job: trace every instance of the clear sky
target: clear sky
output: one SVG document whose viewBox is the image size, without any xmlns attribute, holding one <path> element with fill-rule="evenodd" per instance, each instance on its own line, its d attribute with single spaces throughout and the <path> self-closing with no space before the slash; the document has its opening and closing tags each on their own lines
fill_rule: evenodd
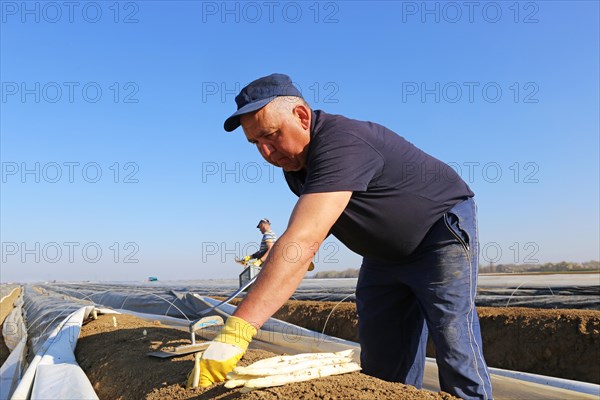
<svg viewBox="0 0 600 400">
<path fill-rule="evenodd" d="M 314 108 L 383 124 L 456 169 L 477 194 L 482 263 L 581 261 L 599 258 L 599 2 L 595 1 L 460 2 L 362 1 L 261 1 L 255 2 L 143 1 L 78 2 L 1 1 L 1 155 L 2 163 L 1 228 L 2 255 L 1 280 L 114 280 L 235 278 L 240 270 L 233 257 L 254 251 L 261 235 L 255 227 L 260 218 L 268 217 L 276 234 L 283 234 L 296 199 L 285 184 L 281 171 L 266 164 L 240 131 L 225 134 L 222 121 L 235 110 L 234 96 L 243 86 L 258 77 L 277 72 L 289 74 Z M 328 239 L 316 258 L 317 271 L 360 267 L 360 258 L 334 239 Z"/>
</svg>

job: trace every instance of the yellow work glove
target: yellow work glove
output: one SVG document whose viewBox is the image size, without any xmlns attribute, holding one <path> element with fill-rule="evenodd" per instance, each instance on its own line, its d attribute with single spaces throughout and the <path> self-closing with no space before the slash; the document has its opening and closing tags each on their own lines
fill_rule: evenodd
<svg viewBox="0 0 600 400">
<path fill-rule="evenodd" d="M 246 266 L 246 264 L 252 257 L 249 255 L 248 255 L 241 258 L 236 258 L 235 260 L 236 262 L 245 266 Z"/>
<path fill-rule="evenodd" d="M 257 332 L 256 328 L 240 318 L 232 316 L 228 318 L 220 333 L 203 353 L 201 357 L 197 355 L 194 368 L 188 376 L 187 388 L 197 387 L 198 384 L 202 387 L 210 386 L 214 383 L 224 381 L 227 373 L 231 372 L 245 352 L 252 338 Z"/>
<path fill-rule="evenodd" d="M 253 264 L 252 262 L 252 266 L 256 267 L 260 267 L 263 263 L 264 262 L 260 259 L 257 259 Z"/>
</svg>

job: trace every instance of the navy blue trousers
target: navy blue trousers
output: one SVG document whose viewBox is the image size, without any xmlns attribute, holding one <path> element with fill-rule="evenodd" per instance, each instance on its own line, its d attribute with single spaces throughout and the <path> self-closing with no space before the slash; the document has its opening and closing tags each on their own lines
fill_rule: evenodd
<svg viewBox="0 0 600 400">
<path fill-rule="evenodd" d="M 493 399 L 488 369 L 483 357 L 479 321 L 474 301 L 476 293 L 478 264 L 478 247 L 476 209 L 474 199 L 468 199 L 455 206 L 434 225 L 411 257 L 398 263 L 390 263 L 364 258 L 357 285 L 356 300 L 359 319 L 359 339 L 361 346 L 361 362 L 364 373 L 392 382 L 401 382 L 421 389 L 425 363 L 427 338 L 429 333 L 435 345 L 441 390 L 465 399 Z"/>
</svg>

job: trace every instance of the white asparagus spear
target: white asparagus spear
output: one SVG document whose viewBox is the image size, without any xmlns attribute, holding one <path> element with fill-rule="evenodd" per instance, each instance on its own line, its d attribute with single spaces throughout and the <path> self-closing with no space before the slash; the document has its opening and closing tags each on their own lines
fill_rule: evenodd
<svg viewBox="0 0 600 400">
<path fill-rule="evenodd" d="M 311 359 L 306 359 L 300 362 L 287 364 L 283 363 L 276 367 L 250 368 L 246 368 L 241 372 L 245 375 L 260 376 L 265 376 L 287 374 L 311 368 L 321 367 L 326 365 L 343 364 L 352 362 L 352 358 L 344 357 L 329 357 L 331 358 Z"/>
<path fill-rule="evenodd" d="M 249 366 L 248 367 L 260 366 L 267 365 L 276 364 L 280 362 L 286 362 L 307 359 L 324 358 L 328 358 L 334 356 L 352 357 L 353 352 L 352 348 L 344 351 L 336 352 L 305 353 L 297 354 L 293 355 L 277 356 L 257 361 Z"/>
<path fill-rule="evenodd" d="M 244 386 L 244 385 L 248 380 L 257 378 L 256 376 L 248 375 L 239 375 L 231 373 L 227 374 L 227 381 L 226 381 L 224 386 L 227 388 L 231 389 L 237 387 Z"/>
<path fill-rule="evenodd" d="M 289 374 L 277 375 L 268 376 L 249 380 L 244 384 L 244 387 L 253 389 L 280 386 L 288 383 L 301 382 L 310 380 L 322 377 L 336 375 L 358 371 L 362 368 L 357 363 L 344 363 L 346 364 L 331 365 L 307 369 Z"/>
<path fill-rule="evenodd" d="M 200 376 L 200 359 L 201 355 L 198 351 L 198 353 L 195 353 L 195 362 L 193 370 L 190 372 L 193 374 L 192 381 L 192 387 L 196 388 L 199 384 Z"/>
<path fill-rule="evenodd" d="M 232 371 L 239 374 L 245 374 L 254 369 L 263 368 L 278 368 L 283 365 L 293 364 L 302 362 L 308 359 L 322 359 L 336 357 L 351 357 L 354 350 L 350 349 L 334 353 L 304 353 L 291 356 L 280 356 L 264 359 L 256 362 L 246 367 L 237 367 Z"/>
</svg>

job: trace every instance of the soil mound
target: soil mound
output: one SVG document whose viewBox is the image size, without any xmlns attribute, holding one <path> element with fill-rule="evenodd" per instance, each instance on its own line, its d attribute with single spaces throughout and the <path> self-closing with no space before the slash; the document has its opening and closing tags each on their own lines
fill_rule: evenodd
<svg viewBox="0 0 600 400">
<path fill-rule="evenodd" d="M 21 290 L 22 289 L 18 288 L 15 290 L 0 303 L 0 332 L 3 325 L 6 318 L 14 308 L 14 304 L 20 294 Z M 4 340 L 4 336 L 0 333 L 0 366 L 5 362 L 9 355 L 10 351 L 6 345 Z"/>
<path fill-rule="evenodd" d="M 484 354 L 488 366 L 600 384 L 600 311 L 571 309 L 538 309 L 514 307 L 478 307 Z M 358 342 L 358 319 L 355 303 L 347 302 L 288 301 L 273 317 L 308 329 L 349 340 Z M 435 348 L 430 341 L 427 355 L 435 358 Z M 239 299 L 231 303 L 238 304 Z"/>
<path fill-rule="evenodd" d="M 311 381 L 251 392 L 245 394 L 239 393 L 239 389 L 225 389 L 221 383 L 207 388 L 185 389 L 186 376 L 193 367 L 193 355 L 166 359 L 160 359 L 147 356 L 146 353 L 160 348 L 190 343 L 189 335 L 186 331 L 165 327 L 157 321 L 150 322 L 126 315 L 104 315 L 95 320 L 88 320 L 83 326 L 76 350 L 77 359 L 101 399 L 214 399 L 231 400 L 235 399 L 252 400 L 279 399 L 285 398 L 354 400 L 361 399 L 385 399 L 400 398 L 409 400 L 426 399 L 448 400 L 456 398 L 445 393 L 434 393 L 398 383 L 387 382 L 359 373 L 355 373 L 318 379 Z M 249 350 L 238 365 L 248 365 L 260 359 L 271 357 L 272 353 L 259 350 Z"/>
</svg>

